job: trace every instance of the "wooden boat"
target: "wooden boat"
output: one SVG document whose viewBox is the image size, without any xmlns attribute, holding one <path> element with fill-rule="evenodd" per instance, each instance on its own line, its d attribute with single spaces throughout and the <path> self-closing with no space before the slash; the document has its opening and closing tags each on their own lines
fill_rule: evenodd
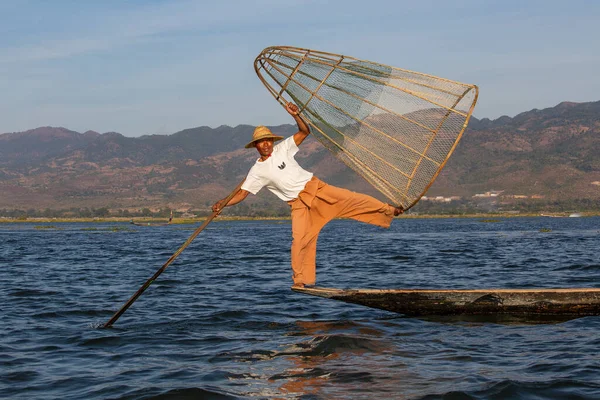
<svg viewBox="0 0 600 400">
<path fill-rule="evenodd" d="M 170 224 L 169 222 L 165 223 L 161 223 L 143 222 L 138 222 L 130 221 L 130 225 L 131 224 L 138 226 L 165 226 Z"/>
<path fill-rule="evenodd" d="M 322 297 L 394 312 L 409 316 L 448 315 L 486 315 L 497 314 L 520 315 L 548 315 L 577 317 L 595 315 L 600 315 L 600 288 L 535 289 L 479 289 L 475 290 L 451 289 L 343 289 L 312 287 L 297 288 L 293 287 L 292 291 Z"/>
<path fill-rule="evenodd" d="M 173 216 L 173 212 L 171 211 L 170 217 L 168 221 L 163 223 L 142 222 L 135 222 L 132 220 L 130 220 L 130 224 L 132 224 L 138 226 L 164 226 L 168 225 L 172 222 Z"/>
</svg>

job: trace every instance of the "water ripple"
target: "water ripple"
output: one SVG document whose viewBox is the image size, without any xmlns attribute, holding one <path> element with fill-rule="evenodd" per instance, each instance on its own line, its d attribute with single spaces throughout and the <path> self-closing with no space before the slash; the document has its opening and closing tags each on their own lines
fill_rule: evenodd
<svg viewBox="0 0 600 400">
<path fill-rule="evenodd" d="M 187 238 L 196 227 L 174 226 L 147 228 L 108 223 L 62 224 L 52 229 L 36 229 L 34 224 L 0 224 L 0 304 L 4 333 L 0 338 L 0 393 L 7 398 L 115 399 L 258 398 L 370 399 L 375 398 L 436 399 L 567 398 L 600 399 L 600 365 L 596 357 L 600 342 L 600 317 L 571 319 L 494 316 L 410 318 L 378 310 L 290 292 L 289 246 L 291 238 L 289 221 L 217 221 L 198 237 L 109 330 L 100 328 Z M 321 233 L 318 246 L 317 271 L 319 286 L 379 288 L 600 287 L 598 256 L 600 218 L 506 218 L 490 224 L 477 219 L 420 220 L 399 218 L 388 231 L 350 221 L 332 221 Z M 266 247 L 260 238 L 273 238 Z"/>
</svg>

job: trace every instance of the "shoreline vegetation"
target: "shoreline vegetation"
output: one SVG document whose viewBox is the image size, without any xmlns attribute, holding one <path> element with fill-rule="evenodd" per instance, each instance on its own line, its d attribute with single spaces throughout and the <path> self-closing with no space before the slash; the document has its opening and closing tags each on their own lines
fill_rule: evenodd
<svg viewBox="0 0 600 400">
<path fill-rule="evenodd" d="M 528 217 L 553 218 L 583 217 L 600 216 L 600 211 L 596 212 L 564 213 L 494 213 L 452 214 L 406 214 L 394 218 L 397 219 L 436 219 L 459 218 L 483 218 L 482 222 L 498 222 L 498 219 Z M 5 223 L 108 223 L 122 223 L 131 224 L 132 218 L 122 217 L 96 217 L 62 218 L 40 217 L 15 218 L 11 217 L 0 217 L 0 224 Z M 139 217 L 132 220 L 138 224 L 165 223 L 163 226 L 170 225 L 195 224 L 204 222 L 207 217 L 184 218 L 174 217 L 170 224 L 166 225 L 166 220 L 154 217 Z M 276 217 L 217 216 L 212 222 L 227 221 L 267 221 L 290 220 L 290 216 Z"/>
</svg>

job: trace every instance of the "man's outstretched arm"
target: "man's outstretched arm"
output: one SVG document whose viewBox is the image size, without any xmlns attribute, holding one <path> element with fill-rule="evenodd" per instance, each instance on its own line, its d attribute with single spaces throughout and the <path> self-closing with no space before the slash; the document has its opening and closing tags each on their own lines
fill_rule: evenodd
<svg viewBox="0 0 600 400">
<path fill-rule="evenodd" d="M 240 189 L 229 201 L 226 205 L 224 203 L 226 199 L 222 199 L 216 202 L 212 207 L 212 211 L 215 212 L 222 210 L 225 206 L 229 206 L 240 203 L 242 201 L 248 196 L 249 192 L 243 189 Z"/>
</svg>

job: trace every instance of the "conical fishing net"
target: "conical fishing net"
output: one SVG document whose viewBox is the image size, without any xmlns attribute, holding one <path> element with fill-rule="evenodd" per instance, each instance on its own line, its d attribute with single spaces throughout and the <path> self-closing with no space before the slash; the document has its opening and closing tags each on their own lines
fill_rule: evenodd
<svg viewBox="0 0 600 400">
<path fill-rule="evenodd" d="M 479 89 L 475 86 L 340 55 L 292 47 L 268 47 L 255 59 L 255 69 L 259 77 L 274 97 L 283 105 L 290 99 L 299 106 L 303 116 L 311 126 L 313 135 L 336 156 L 364 178 L 396 205 L 402 206 L 405 210 L 413 206 L 425 193 L 442 169 L 464 132 L 477 100 Z"/>
</svg>

